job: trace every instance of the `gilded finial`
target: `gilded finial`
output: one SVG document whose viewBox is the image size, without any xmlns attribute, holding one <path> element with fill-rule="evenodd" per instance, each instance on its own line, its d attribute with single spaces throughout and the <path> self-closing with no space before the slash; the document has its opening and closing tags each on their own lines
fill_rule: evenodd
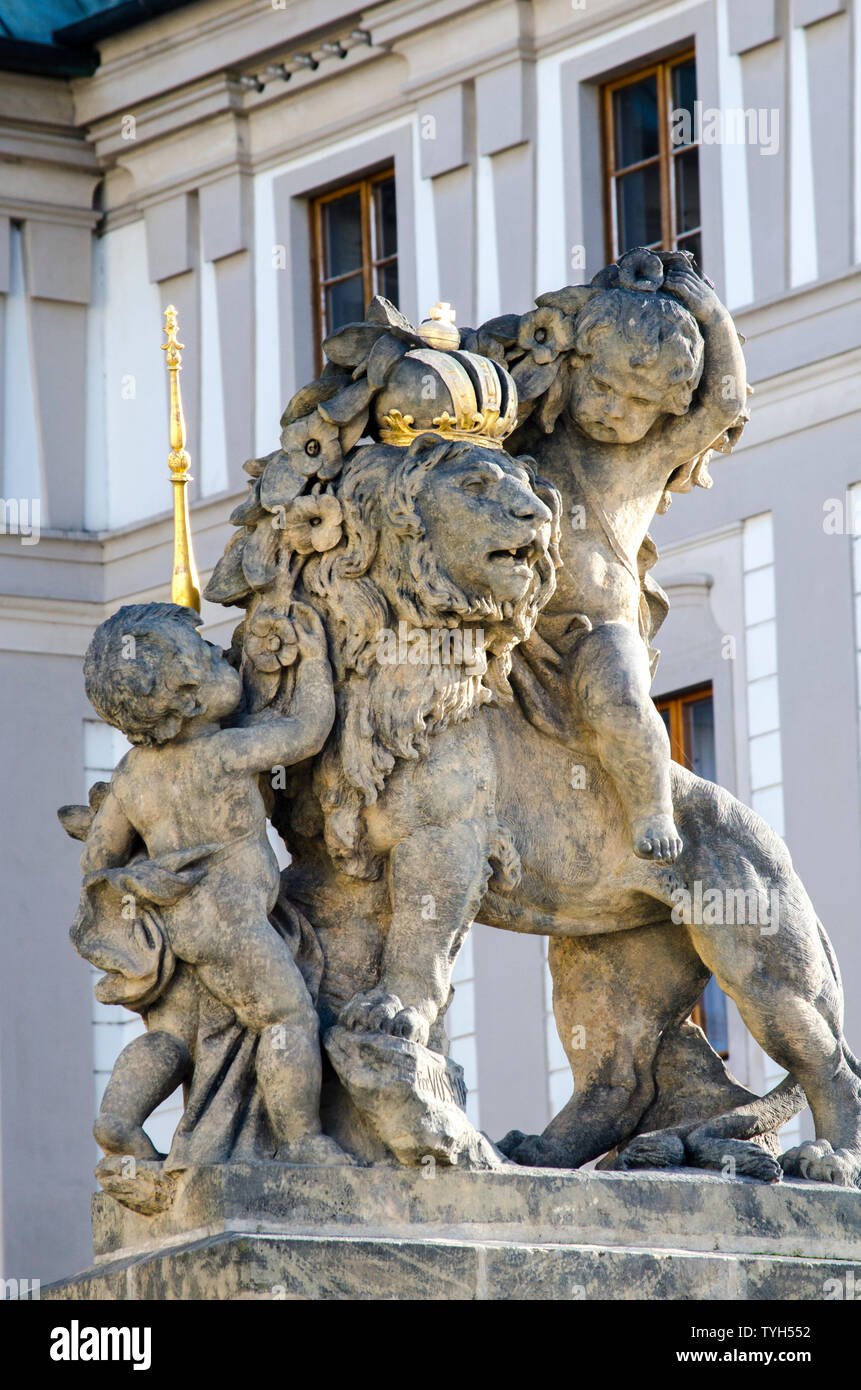
<svg viewBox="0 0 861 1390">
<path fill-rule="evenodd" d="M 168 460 L 174 493 L 174 553 L 171 583 L 171 601 L 200 612 L 201 605 L 199 579 L 194 558 L 190 522 L 187 486 L 191 478 L 190 469 L 191 459 L 186 447 L 186 424 L 183 410 L 179 374 L 181 370 L 183 345 L 178 338 L 177 308 L 170 304 L 164 312 L 166 343 L 162 344 L 170 377 L 170 451 Z"/>
<path fill-rule="evenodd" d="M 437 301 L 429 310 L 429 317 L 418 326 L 418 334 L 430 347 L 442 350 L 456 350 L 460 344 L 460 334 L 455 324 L 455 313 L 450 303 Z"/>
</svg>

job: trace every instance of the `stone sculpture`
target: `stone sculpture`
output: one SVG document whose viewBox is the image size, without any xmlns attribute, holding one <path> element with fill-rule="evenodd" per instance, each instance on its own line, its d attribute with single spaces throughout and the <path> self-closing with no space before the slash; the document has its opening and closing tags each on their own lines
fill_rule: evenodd
<svg viewBox="0 0 861 1390">
<path fill-rule="evenodd" d="M 140 630 L 143 642 L 183 650 L 195 673 L 184 683 L 166 672 L 174 658 L 141 659 L 147 728 L 165 734 L 158 750 L 133 750 L 93 809 L 64 808 L 65 828 L 85 839 L 83 900 L 72 936 L 80 952 L 109 972 L 99 994 L 144 1011 L 150 1031 L 119 1058 L 96 1130 L 105 1152 L 154 1158 L 141 1124 L 160 1096 L 184 1078 L 188 1102 L 166 1169 L 229 1158 L 253 1115 L 254 1153 L 283 1162 L 421 1163 L 427 1157 L 480 1169 L 515 1163 L 572 1168 L 600 1156 L 619 1167 L 736 1164 L 736 1172 L 779 1179 L 777 1127 L 810 1100 L 818 1139 L 783 1157 L 786 1172 L 851 1185 L 861 1173 L 861 1068 L 843 1040 L 840 978 L 830 945 L 779 838 L 730 794 L 674 764 L 648 694 L 667 599 L 648 573 L 658 555 L 646 529 L 674 492 L 709 485 L 709 453 L 730 448 L 747 418 L 744 362 L 731 318 L 686 254 L 635 251 L 584 285 L 541 296 L 534 310 L 459 331 L 444 310 L 416 329 L 385 299 L 325 341 L 326 368 L 288 404 L 279 451 L 247 463 L 249 495 L 230 517 L 237 530 L 208 583 L 208 598 L 246 609 L 227 662 L 200 642 L 186 609 L 122 610 L 94 638 L 87 685 L 101 714 L 130 731 L 126 686 L 111 704 L 110 635 Z M 461 1071 L 447 1058 L 444 1026 L 453 962 L 474 919 L 495 927 L 549 935 L 556 1019 L 574 1074 L 574 1097 L 540 1137 L 511 1132 L 496 1148 L 465 1120 Z M 711 972 L 734 999 L 755 1038 L 791 1075 L 763 1099 L 738 1084 L 688 1017 Z M 710 925 L 694 905 L 694 885 L 745 897 L 746 915 L 732 929 Z M 293 858 L 278 891 L 266 853 L 262 800 Z M 124 890 L 146 905 L 131 933 L 115 927 Z M 215 758 L 206 809 L 193 743 Z M 142 809 L 157 796 L 172 808 L 163 826 Z M 589 1049 L 571 1047 L 572 1024 L 587 1027 Z M 210 1042 L 216 1016 L 225 1041 L 221 1053 Z M 243 853 L 224 859 L 225 848 L 247 835 Z M 188 1139 L 205 1121 L 208 1149 Z M 227 929 L 206 935 L 219 913 Z"/>
<path fill-rule="evenodd" d="M 280 886 L 277 861 L 267 839 L 265 809 L 256 778 L 278 759 L 291 763 L 317 753 L 329 733 L 335 712 L 324 632 L 315 611 L 295 603 L 289 625 L 298 663 L 292 715 L 248 719 L 226 728 L 242 697 L 241 681 L 221 652 L 198 635 L 199 614 L 167 603 L 123 607 L 97 629 L 83 663 L 87 692 L 97 712 L 135 744 L 104 787 L 84 832 L 82 899 L 71 937 L 79 950 L 107 972 L 96 991 L 103 1002 L 120 1002 L 143 1013 L 149 1030 L 129 1043 L 118 1057 L 102 1101 L 94 1136 L 107 1153 L 159 1158 L 142 1125 L 155 1107 L 195 1073 L 176 1147 L 185 1161 L 213 1157 L 193 1134 L 197 1114 L 208 1124 L 228 1099 L 257 1129 L 266 1125 L 280 1162 L 352 1162 L 321 1129 L 319 1111 L 321 1065 L 315 1007 L 289 943 L 270 921 Z M 245 1033 L 244 1086 L 226 1086 L 229 1049 L 199 1047 L 203 996 L 226 1017 L 228 1029 Z M 227 1114 L 223 1130 L 236 1132 L 236 1116 Z M 249 1107 L 248 1089 L 260 1092 L 258 1105 Z"/>
</svg>

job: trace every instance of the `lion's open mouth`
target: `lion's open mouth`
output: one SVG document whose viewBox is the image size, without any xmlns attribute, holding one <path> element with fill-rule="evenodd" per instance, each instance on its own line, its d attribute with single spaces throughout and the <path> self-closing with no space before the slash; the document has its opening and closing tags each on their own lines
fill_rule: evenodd
<svg viewBox="0 0 861 1390">
<path fill-rule="evenodd" d="M 522 546 L 496 550 L 489 552 L 488 558 L 491 563 L 500 563 L 529 564 L 533 557 L 534 541 Z"/>
</svg>

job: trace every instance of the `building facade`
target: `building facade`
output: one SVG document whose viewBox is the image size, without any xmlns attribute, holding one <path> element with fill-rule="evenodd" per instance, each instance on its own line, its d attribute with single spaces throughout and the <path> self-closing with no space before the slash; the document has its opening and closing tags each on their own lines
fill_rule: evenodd
<svg viewBox="0 0 861 1390">
<path fill-rule="evenodd" d="M 437 299 L 452 303 L 461 326 L 530 307 L 536 293 L 587 280 L 618 251 L 638 243 L 691 249 L 738 320 L 754 387 L 750 422 L 733 457 L 715 460 L 713 490 L 680 497 L 655 524 L 660 580 L 672 598 L 654 690 L 679 757 L 725 785 L 781 831 L 837 949 L 847 990 L 847 1035 L 861 1048 L 859 745 L 861 558 L 853 517 L 861 483 L 861 16 L 853 0 L 404 0 L 353 9 L 342 0 L 152 0 L 148 19 L 100 0 L 49 0 L 32 20 L 12 22 L 0 0 L 0 349 L 3 529 L 0 562 L 3 913 L 0 988 L 0 1182 L 3 1276 L 50 1280 L 88 1264 L 94 1109 L 114 1058 L 139 1021 L 93 1003 L 90 973 L 67 942 L 78 891 L 78 847 L 62 833 L 55 812 L 111 769 L 123 745 L 86 704 L 80 664 L 93 627 L 122 603 L 167 597 L 172 537 L 167 469 L 167 375 L 159 348 L 163 309 L 176 304 L 185 351 L 182 379 L 194 473 L 192 523 L 200 572 L 207 577 L 228 536 L 227 516 L 246 488 L 241 462 L 277 447 L 280 412 L 297 387 L 314 375 L 322 337 L 381 291 L 417 322 Z M 494 1139 L 512 1127 L 539 1131 L 570 1095 L 570 1078 L 553 1025 L 544 940 L 475 927 L 458 961 L 448 1030 L 467 1074 L 471 1114 Z M 698 1016 L 740 1080 L 763 1090 L 780 1074 L 747 1035 L 733 1006 L 712 987 Z M 226 644 L 237 616 L 204 603 L 206 636 Z M 176 1097 L 150 1127 L 160 1143 L 179 1111 Z"/>
</svg>

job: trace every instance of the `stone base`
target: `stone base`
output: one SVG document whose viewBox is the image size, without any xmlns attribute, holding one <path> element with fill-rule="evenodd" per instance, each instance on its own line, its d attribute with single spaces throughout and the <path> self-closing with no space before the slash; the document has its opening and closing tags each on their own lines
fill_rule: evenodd
<svg viewBox="0 0 861 1390">
<path fill-rule="evenodd" d="M 601 1173 L 525 1169 L 473 1172 L 437 1166 L 433 1178 L 414 1170 L 291 1167 L 272 1163 L 191 1169 L 177 1175 L 176 1196 L 169 1210 L 150 1216 L 134 1213 L 101 1192 L 93 1198 L 95 1266 L 76 1277 L 42 1289 L 43 1300 L 409 1299 L 818 1300 L 840 1297 L 850 1270 L 861 1288 L 861 1192 L 794 1181 L 773 1185 L 688 1171 L 667 1173 Z"/>
</svg>

